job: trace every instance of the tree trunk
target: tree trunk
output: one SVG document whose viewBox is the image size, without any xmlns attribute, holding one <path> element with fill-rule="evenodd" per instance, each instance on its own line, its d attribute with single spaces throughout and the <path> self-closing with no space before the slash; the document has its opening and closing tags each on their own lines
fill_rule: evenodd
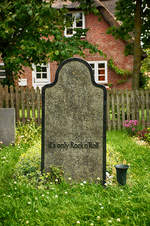
<svg viewBox="0 0 150 226">
<path fill-rule="evenodd" d="M 133 71 L 132 88 L 134 89 L 138 89 L 139 87 L 139 78 L 140 74 L 141 60 L 142 53 L 141 48 L 141 42 L 140 38 L 141 36 L 142 20 L 142 11 L 141 7 L 142 3 L 142 0 L 136 0 L 135 16 L 134 31 L 134 58 Z"/>
</svg>

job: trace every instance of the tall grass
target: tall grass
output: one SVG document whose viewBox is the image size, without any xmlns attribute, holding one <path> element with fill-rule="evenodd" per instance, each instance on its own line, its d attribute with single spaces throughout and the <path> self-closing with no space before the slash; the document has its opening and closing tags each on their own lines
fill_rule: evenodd
<svg viewBox="0 0 150 226">
<path fill-rule="evenodd" d="M 54 182 L 46 182 L 41 175 L 37 175 L 36 172 L 40 172 L 40 128 L 29 124 L 23 128 L 18 126 L 17 142 L 15 146 L 3 147 L 0 151 L 1 166 L 0 167 L 1 190 L 0 197 L 0 225 L 13 226 L 31 225 L 32 226 L 51 226 L 90 225 L 134 225 L 150 226 L 150 146 L 138 145 L 133 138 L 128 137 L 127 133 L 119 132 L 108 132 L 107 137 L 107 170 L 110 176 L 107 182 L 110 181 L 105 188 L 98 184 L 90 184 L 85 181 L 79 184 L 66 184 L 65 182 L 58 184 Z M 128 171 L 127 186 L 119 186 L 116 181 L 114 165 L 125 161 L 131 165 Z"/>
</svg>

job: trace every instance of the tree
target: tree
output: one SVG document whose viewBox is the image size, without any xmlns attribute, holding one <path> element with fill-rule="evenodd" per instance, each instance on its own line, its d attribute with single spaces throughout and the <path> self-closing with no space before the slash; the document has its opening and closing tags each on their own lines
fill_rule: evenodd
<svg viewBox="0 0 150 226">
<path fill-rule="evenodd" d="M 84 56 L 83 49 L 89 48 L 91 52 L 96 52 L 98 51 L 96 47 L 86 41 L 87 40 L 80 39 L 81 36 L 86 34 L 87 30 L 78 29 L 73 37 L 67 38 L 62 35 L 64 31 L 65 27 L 64 19 L 68 9 L 63 8 L 59 10 L 52 8 L 52 3 L 55 1 L 51 0 L 49 2 L 41 0 L 1 0 L 0 9 L 0 54 L 5 67 L 6 75 L 5 84 L 12 85 L 19 74 L 23 73 L 23 67 L 26 66 L 32 67 L 32 64 L 39 64 L 47 62 L 48 60 L 60 62 L 63 60 L 76 54 Z M 88 10 L 92 9 L 89 7 L 93 0 L 91 0 L 90 4 L 85 1 L 80 1 L 84 10 Z M 66 23 L 71 23 L 71 21 L 66 21 Z M 94 10 L 96 8 L 91 8 Z"/>
<path fill-rule="evenodd" d="M 120 26 L 118 27 L 113 27 L 109 29 L 108 33 L 112 33 L 116 38 L 120 38 L 127 42 L 125 53 L 126 55 L 131 54 L 133 54 L 134 58 L 133 73 L 132 78 L 132 85 L 133 89 L 135 89 L 139 88 L 139 80 L 142 57 L 142 53 L 143 55 L 142 49 L 149 48 L 150 46 L 150 22 L 149 24 L 150 18 L 150 1 L 148 0 L 118 0 L 116 4 L 116 11 L 115 15 L 117 20 L 121 22 Z"/>
</svg>

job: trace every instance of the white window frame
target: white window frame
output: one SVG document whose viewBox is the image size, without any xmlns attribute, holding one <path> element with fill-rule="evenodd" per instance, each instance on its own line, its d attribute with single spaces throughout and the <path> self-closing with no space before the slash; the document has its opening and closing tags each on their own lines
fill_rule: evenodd
<svg viewBox="0 0 150 226">
<path fill-rule="evenodd" d="M 108 82 L 108 78 L 107 65 L 107 61 L 88 61 L 89 64 L 94 64 L 94 79 L 97 84 L 107 84 Z M 102 64 L 100 63 L 104 63 L 105 67 L 104 68 L 105 72 L 104 76 L 105 74 L 105 80 L 103 81 L 99 81 L 98 79 L 99 75 L 98 70 L 98 64 Z"/>
<path fill-rule="evenodd" d="M 82 28 L 80 29 L 85 29 L 85 16 L 84 12 L 80 11 L 75 11 L 77 12 L 70 12 L 67 14 L 72 14 L 72 18 L 73 16 L 74 18 L 72 26 L 67 28 L 68 27 L 65 27 L 64 36 L 67 37 L 71 37 L 77 32 L 75 31 L 74 30 L 76 27 L 77 29 L 76 24 L 76 19 L 75 15 L 78 13 L 81 13 L 82 15 Z M 74 29 L 73 30 L 73 34 L 67 34 L 67 29 L 69 29 L 70 28 Z"/>
<path fill-rule="evenodd" d="M 32 84 L 34 88 L 38 87 L 40 88 L 44 86 L 45 85 L 50 83 L 50 63 L 47 64 L 35 65 L 33 63 L 32 68 L 33 68 L 32 75 Z M 36 74 L 39 72 L 36 72 L 36 66 L 46 66 L 47 68 L 47 77 L 46 79 L 42 78 L 38 79 L 37 77 L 36 79 Z"/>
<path fill-rule="evenodd" d="M 2 79 L 6 78 L 6 74 L 5 76 L 1 76 L 0 74 L 0 79 Z M 0 72 L 5 72 L 5 70 L 1 70 L 0 68 Z M 4 66 L 4 63 L 0 63 L 0 65 Z"/>
</svg>

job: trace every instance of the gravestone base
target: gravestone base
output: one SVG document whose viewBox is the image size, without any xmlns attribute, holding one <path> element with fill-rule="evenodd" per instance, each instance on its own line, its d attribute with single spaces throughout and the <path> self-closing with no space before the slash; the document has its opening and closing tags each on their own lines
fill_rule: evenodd
<svg viewBox="0 0 150 226">
<path fill-rule="evenodd" d="M 7 145 L 15 143 L 15 109 L 13 108 L 0 108 L 0 142 L 5 145 Z"/>
</svg>

